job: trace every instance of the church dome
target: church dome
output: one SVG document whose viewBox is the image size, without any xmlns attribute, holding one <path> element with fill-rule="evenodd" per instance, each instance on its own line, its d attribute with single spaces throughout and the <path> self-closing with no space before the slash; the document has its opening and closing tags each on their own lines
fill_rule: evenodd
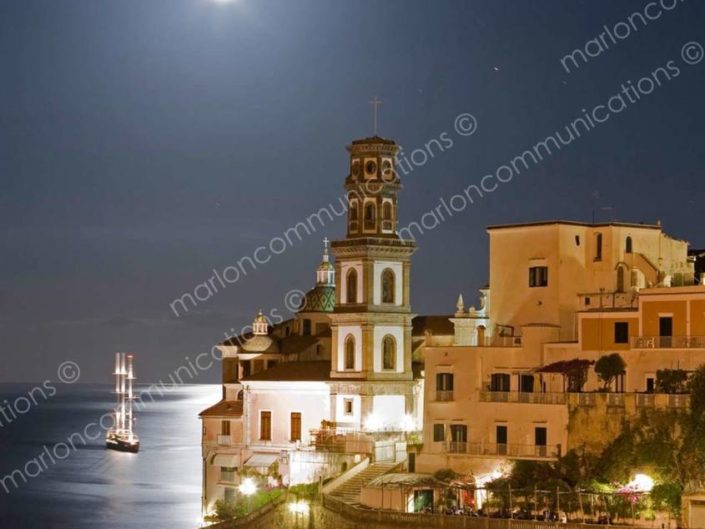
<svg viewBox="0 0 705 529">
<path fill-rule="evenodd" d="M 320 285 L 320 284 L 315 287 L 306 293 L 298 309 L 299 312 L 331 312 L 334 310 L 335 302 L 335 287 L 328 285 Z"/>
</svg>

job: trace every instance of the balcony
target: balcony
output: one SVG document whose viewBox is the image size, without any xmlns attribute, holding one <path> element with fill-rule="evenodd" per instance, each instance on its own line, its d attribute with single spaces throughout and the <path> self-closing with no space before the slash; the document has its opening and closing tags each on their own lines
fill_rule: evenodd
<svg viewBox="0 0 705 529">
<path fill-rule="evenodd" d="M 454 400 L 454 394 L 453 390 L 437 390 L 436 393 L 436 399 L 434 399 L 438 402 L 449 402 Z"/>
<path fill-rule="evenodd" d="M 607 393 L 607 407 L 614 407 L 623 408 L 625 405 L 625 395 L 622 393 Z"/>
<path fill-rule="evenodd" d="M 645 336 L 633 338 L 631 345 L 633 349 L 705 349 L 705 336 Z"/>
<path fill-rule="evenodd" d="M 220 434 L 217 437 L 217 444 L 220 446 L 231 446 L 232 444 L 232 440 L 230 435 L 226 435 Z"/>
<path fill-rule="evenodd" d="M 690 394 L 640 393 L 608 393 L 596 392 L 594 393 L 572 393 L 568 394 L 568 402 L 571 406 L 588 407 L 604 407 L 616 409 L 624 409 L 630 412 L 635 409 L 687 409 L 690 404 Z"/>
<path fill-rule="evenodd" d="M 487 402 L 514 403 L 539 404 L 544 404 L 565 405 L 567 401 L 566 393 L 538 393 L 513 391 L 509 392 L 495 391 L 484 391 L 480 393 L 480 402 Z"/>
<path fill-rule="evenodd" d="M 495 457 L 505 457 L 509 459 L 526 459 L 530 460 L 553 459 L 558 459 L 561 455 L 561 445 L 536 445 L 514 444 L 504 444 L 477 442 L 463 442 L 449 441 L 446 446 L 446 453 L 450 454 L 459 455 Z"/>
<path fill-rule="evenodd" d="M 636 406 L 639 408 L 655 408 L 655 394 L 636 394 Z"/>
</svg>

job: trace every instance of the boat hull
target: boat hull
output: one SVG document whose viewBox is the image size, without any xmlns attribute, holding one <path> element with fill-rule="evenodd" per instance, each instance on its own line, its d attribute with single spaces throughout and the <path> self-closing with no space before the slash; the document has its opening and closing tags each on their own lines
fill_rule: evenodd
<svg viewBox="0 0 705 529">
<path fill-rule="evenodd" d="M 129 441 L 121 439 L 111 438 L 106 439 L 106 449 L 110 449 L 123 452 L 138 453 L 139 451 L 140 445 L 139 441 Z"/>
</svg>

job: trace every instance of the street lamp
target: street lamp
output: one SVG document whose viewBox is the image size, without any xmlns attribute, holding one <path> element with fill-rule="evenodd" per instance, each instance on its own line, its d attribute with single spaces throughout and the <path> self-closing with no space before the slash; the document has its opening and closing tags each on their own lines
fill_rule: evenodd
<svg viewBox="0 0 705 529">
<path fill-rule="evenodd" d="M 239 492 L 247 498 L 248 514 L 250 511 L 250 496 L 257 492 L 257 486 L 255 482 L 252 478 L 245 478 L 239 486 L 238 488 Z"/>
</svg>

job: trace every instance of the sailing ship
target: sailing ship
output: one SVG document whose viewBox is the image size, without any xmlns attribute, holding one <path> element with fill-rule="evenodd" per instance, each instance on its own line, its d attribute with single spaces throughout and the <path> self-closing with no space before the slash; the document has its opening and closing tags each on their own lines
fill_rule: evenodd
<svg viewBox="0 0 705 529">
<path fill-rule="evenodd" d="M 106 439 L 106 448 L 120 451 L 138 453 L 140 444 L 138 438 L 133 431 L 133 401 L 134 397 L 133 390 L 134 373 L 133 368 L 133 355 L 125 353 L 116 353 L 115 366 L 115 391 L 117 398 L 117 406 L 113 414 L 114 420 L 113 427 L 108 431 Z"/>
</svg>

